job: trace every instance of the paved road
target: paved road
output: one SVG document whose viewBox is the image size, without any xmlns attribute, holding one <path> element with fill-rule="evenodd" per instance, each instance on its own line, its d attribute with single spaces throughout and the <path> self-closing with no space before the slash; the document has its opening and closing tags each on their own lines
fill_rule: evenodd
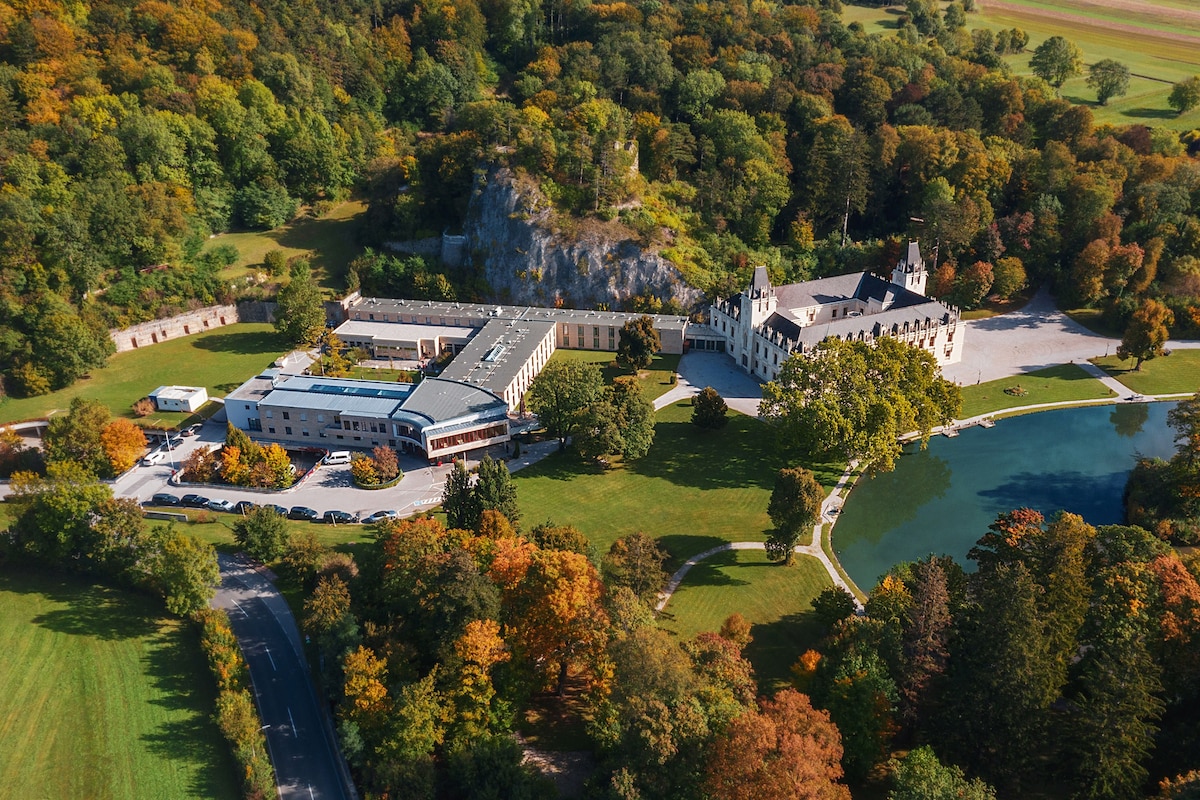
<svg viewBox="0 0 1200 800">
<path fill-rule="evenodd" d="M 332 741 L 332 732 L 319 705 L 302 651 L 300 635 L 288 606 L 272 583 L 235 557 L 219 554 L 222 582 L 212 605 L 226 610 L 248 664 L 278 784 L 279 797 L 285 800 L 353 800 L 346 789 L 341 759 Z"/>
</svg>

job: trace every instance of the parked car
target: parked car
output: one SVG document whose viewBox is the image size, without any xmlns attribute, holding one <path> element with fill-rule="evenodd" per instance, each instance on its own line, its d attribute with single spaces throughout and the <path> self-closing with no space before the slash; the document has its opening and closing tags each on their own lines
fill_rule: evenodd
<svg viewBox="0 0 1200 800">
<path fill-rule="evenodd" d="M 194 436 L 200 431 L 202 424 L 198 423 L 187 427 L 180 432 L 180 436 L 187 437 Z"/>
<path fill-rule="evenodd" d="M 242 500 L 235 503 L 233 509 L 235 513 L 247 514 L 254 510 L 257 507 L 255 503 L 246 500 Z"/>
<path fill-rule="evenodd" d="M 213 499 L 208 502 L 207 507 L 210 510 L 222 512 L 231 513 L 235 510 L 235 506 L 232 501 L 225 499 Z"/>
<path fill-rule="evenodd" d="M 323 460 L 324 465 L 342 465 L 349 464 L 352 459 L 352 454 L 348 451 L 332 451 Z"/>
<path fill-rule="evenodd" d="M 209 500 L 208 498 L 198 494 L 186 494 L 181 499 L 181 505 L 189 507 L 204 508 L 208 506 Z"/>
<path fill-rule="evenodd" d="M 386 519 L 394 519 L 399 516 L 397 511 L 393 510 L 382 510 L 373 513 L 370 515 L 362 519 L 361 522 L 365 524 L 374 524 L 382 521 Z"/>
<path fill-rule="evenodd" d="M 160 448 L 152 451 L 142 458 L 142 463 L 145 465 L 154 465 L 159 464 L 166 460 L 168 454 L 166 450 Z"/>
<path fill-rule="evenodd" d="M 157 493 L 145 504 L 157 506 L 179 506 L 181 501 L 178 496 L 168 493 Z"/>
<path fill-rule="evenodd" d="M 274 511 L 281 516 L 285 517 L 289 515 L 289 510 L 285 507 L 275 504 L 265 504 L 263 507 Z"/>
<path fill-rule="evenodd" d="M 323 516 L 323 521 L 328 524 L 347 524 L 357 522 L 355 515 L 339 510 L 328 510 Z"/>
<path fill-rule="evenodd" d="M 172 434 L 167 434 L 164 438 L 164 444 L 173 450 L 182 444 L 182 436 L 176 432 Z"/>
<path fill-rule="evenodd" d="M 306 507 L 301 506 L 291 507 L 287 514 L 289 519 L 298 520 L 315 521 L 319 519 L 320 515 L 316 510 Z"/>
</svg>

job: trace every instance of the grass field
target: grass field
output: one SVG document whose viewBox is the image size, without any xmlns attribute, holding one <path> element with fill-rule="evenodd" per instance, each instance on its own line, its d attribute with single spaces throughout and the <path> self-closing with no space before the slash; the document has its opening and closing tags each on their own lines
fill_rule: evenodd
<svg viewBox="0 0 1200 800">
<path fill-rule="evenodd" d="M 1007 29 L 1018 26 L 1031 36 L 1026 52 L 1004 58 L 1017 75 L 1032 75 L 1028 62 L 1033 49 L 1050 36 L 1061 35 L 1080 46 L 1086 65 L 1110 57 L 1129 66 L 1133 75 L 1127 94 L 1102 107 L 1095 103 L 1095 92 L 1088 87 L 1082 74 L 1062 86 L 1062 97 L 1091 107 L 1097 121 L 1118 124 L 1139 123 L 1185 130 L 1200 127 L 1200 108 L 1180 117 L 1166 103 L 1172 84 L 1200 72 L 1200 14 L 1193 3 L 1160 0 L 1154 3 L 1121 0 L 989 0 L 980 4 L 981 11 L 967 15 L 967 28 Z M 860 23 L 868 33 L 891 34 L 897 30 L 903 11 L 903 4 L 885 8 L 844 5 L 843 21 Z"/>
<path fill-rule="evenodd" d="M 210 239 L 205 246 L 205 250 L 223 244 L 233 245 L 239 251 L 239 260 L 232 266 L 222 271 L 222 277 L 229 280 L 240 278 L 260 268 L 267 252 L 273 249 L 282 250 L 288 258 L 304 256 L 310 260 L 314 275 L 320 285 L 331 292 L 345 290 L 347 266 L 363 249 L 357 244 L 357 229 L 359 216 L 366 210 L 366 204 L 360 201 L 346 201 L 337 205 L 322 218 L 302 217 L 273 230 L 221 234 Z"/>
<path fill-rule="evenodd" d="M 1132 359 L 1121 361 L 1115 355 L 1092 360 L 1096 364 L 1134 392 L 1144 394 L 1194 393 L 1200 390 L 1200 350 L 1186 349 L 1175 349 L 1167 356 L 1144 362 L 1140 371 L 1134 371 L 1133 367 L 1136 362 Z"/>
<path fill-rule="evenodd" d="M 677 371 L 680 355 L 656 355 L 650 367 L 640 372 L 638 376 L 643 395 L 650 400 L 656 399 L 671 389 L 673 385 L 669 378 Z M 627 376 L 632 374 L 615 366 L 615 353 L 606 351 L 571 350 L 561 349 L 555 351 L 551 357 L 550 361 L 582 361 L 600 365 L 605 383 L 611 383 L 616 377 Z"/>
<path fill-rule="evenodd" d="M 1064 364 L 1011 377 L 962 388 L 963 406 L 960 418 L 966 419 L 977 415 L 1014 407 L 1044 403 L 1116 397 L 1112 391 L 1075 364 Z M 1018 385 L 1025 391 L 1025 395 L 1012 395 L 1004 390 Z"/>
<path fill-rule="evenodd" d="M 691 404 L 685 400 L 658 411 L 655 441 L 649 454 L 639 461 L 605 470 L 582 462 L 573 451 L 554 455 L 515 474 L 523 526 L 530 527 L 546 520 L 573 525 L 587 535 L 598 555 L 605 553 L 616 539 L 639 530 L 658 540 L 672 556 L 667 567 L 672 570 L 692 555 L 727 541 L 764 541 L 770 526 L 766 511 L 775 472 L 782 464 L 782 457 L 769 451 L 768 430 L 761 422 L 739 414 L 731 414 L 727 428 L 716 432 L 701 431 L 690 423 Z M 837 483 L 842 467 L 822 464 L 813 470 L 827 489 Z"/>
<path fill-rule="evenodd" d="M 829 577 L 815 558 L 799 557 L 791 568 L 769 562 L 763 550 L 741 550 L 720 553 L 693 567 L 671 599 L 660 620 L 660 625 L 686 639 L 707 631 L 717 631 L 729 615 L 740 612 L 752 625 L 753 641 L 745 651 L 754 666 L 761 692 L 766 692 L 787 684 L 790 667 L 804 650 L 816 643 L 820 633 L 812 619 L 810 601 L 831 584 Z"/>
<path fill-rule="evenodd" d="M 0 640 L 5 652 L 0 665 L 0 796 L 129 800 L 166 800 L 170 798 L 237 798 L 236 768 L 211 717 L 215 695 L 195 636 L 182 623 L 146 614 L 146 600 L 67 577 L 40 575 L 8 568 L 0 572 Z"/>
<path fill-rule="evenodd" d="M 116 415 L 134 418 L 131 409 L 133 403 L 163 384 L 178 384 L 206 387 L 210 395 L 222 397 L 290 348 L 269 324 L 238 323 L 209 332 L 180 338 L 112 356 L 105 367 L 96 370 L 66 389 L 38 397 L 5 399 L 0 407 L 0 423 L 47 417 L 50 413 L 66 410 L 75 396 L 101 401 Z M 170 426 L 182 423 L 192 415 L 182 413 L 157 413 L 142 421 Z"/>
</svg>

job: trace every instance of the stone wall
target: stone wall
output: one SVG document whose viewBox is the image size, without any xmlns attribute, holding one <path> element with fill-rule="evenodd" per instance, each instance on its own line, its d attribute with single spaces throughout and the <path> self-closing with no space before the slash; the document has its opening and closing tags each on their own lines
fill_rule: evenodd
<svg viewBox="0 0 1200 800">
<path fill-rule="evenodd" d="M 274 322 L 274 314 L 277 304 L 272 301 L 240 301 L 237 306 L 238 321 L 243 322 L 268 323 Z"/>
<path fill-rule="evenodd" d="M 240 321 L 239 309 L 232 305 L 223 305 L 203 308 L 164 319 L 146 322 L 123 329 L 110 330 L 110 336 L 116 347 L 116 352 L 123 352 L 163 342 L 172 339 L 190 335 L 217 328 Z"/>
</svg>

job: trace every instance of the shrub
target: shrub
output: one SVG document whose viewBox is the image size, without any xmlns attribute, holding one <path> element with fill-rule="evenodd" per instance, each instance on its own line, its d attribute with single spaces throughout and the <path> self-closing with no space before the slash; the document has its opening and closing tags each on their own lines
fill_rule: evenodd
<svg viewBox="0 0 1200 800">
<path fill-rule="evenodd" d="M 284 517 L 272 509 L 261 507 L 255 509 L 234 524 L 234 537 L 239 546 L 252 556 L 262 562 L 272 562 L 284 556 L 288 548 L 288 530 Z"/>
<path fill-rule="evenodd" d="M 148 416 L 155 411 L 155 406 L 153 401 L 148 397 L 143 397 L 132 404 L 132 410 L 139 418 Z"/>
<path fill-rule="evenodd" d="M 728 422 L 728 405 L 713 387 L 706 387 L 696 397 L 693 402 L 692 423 L 701 428 L 712 430 L 723 428 Z"/>
</svg>

